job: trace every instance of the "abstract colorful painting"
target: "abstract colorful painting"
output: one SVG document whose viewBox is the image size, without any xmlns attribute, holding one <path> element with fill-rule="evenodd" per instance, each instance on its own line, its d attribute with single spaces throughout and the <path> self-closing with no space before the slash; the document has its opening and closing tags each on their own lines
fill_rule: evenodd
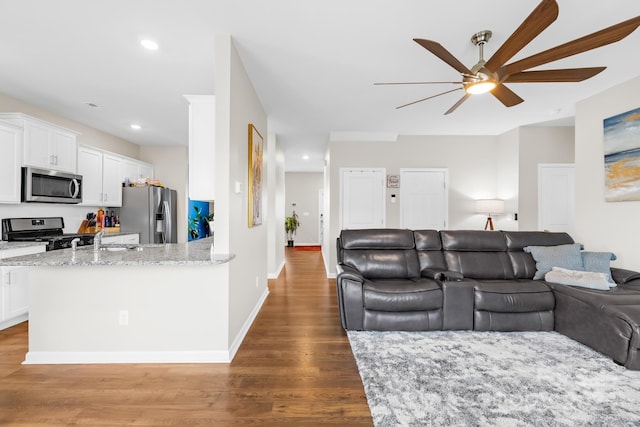
<svg viewBox="0 0 640 427">
<path fill-rule="evenodd" d="M 604 153 L 605 175 L 605 200 L 609 202 L 628 201 L 635 201 L 640 200 L 640 108 L 608 118 L 604 120 Z"/>
</svg>

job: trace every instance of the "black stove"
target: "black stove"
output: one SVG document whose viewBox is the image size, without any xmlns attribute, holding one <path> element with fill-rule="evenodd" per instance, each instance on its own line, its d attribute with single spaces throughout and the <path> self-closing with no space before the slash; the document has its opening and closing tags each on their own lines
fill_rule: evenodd
<svg viewBox="0 0 640 427">
<path fill-rule="evenodd" d="M 62 217 L 41 217 L 37 218 L 8 218 L 2 219 L 2 240 L 11 241 L 22 241 L 47 242 L 46 251 L 59 249 L 70 248 L 73 239 L 78 238 L 78 246 L 89 245 L 93 244 L 94 235 L 90 234 L 67 234 L 63 233 L 64 221 Z"/>
</svg>

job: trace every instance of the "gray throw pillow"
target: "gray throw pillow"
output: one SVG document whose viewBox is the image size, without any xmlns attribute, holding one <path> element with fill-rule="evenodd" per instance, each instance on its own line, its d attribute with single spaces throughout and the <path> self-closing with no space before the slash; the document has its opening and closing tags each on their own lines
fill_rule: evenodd
<svg viewBox="0 0 640 427">
<path fill-rule="evenodd" d="M 583 262 L 584 271 L 601 273 L 605 274 L 610 285 L 610 287 L 615 287 L 616 285 L 611 276 L 610 261 L 616 259 L 615 253 L 607 252 L 593 252 L 583 251 L 581 254 Z"/>
<path fill-rule="evenodd" d="M 523 248 L 524 252 L 530 253 L 536 262 L 536 272 L 533 279 L 538 280 L 544 279 L 546 273 L 552 270 L 553 267 L 559 267 L 571 270 L 583 271 L 584 270 L 581 252 L 582 245 L 578 243 L 553 246 L 528 246 Z"/>
</svg>

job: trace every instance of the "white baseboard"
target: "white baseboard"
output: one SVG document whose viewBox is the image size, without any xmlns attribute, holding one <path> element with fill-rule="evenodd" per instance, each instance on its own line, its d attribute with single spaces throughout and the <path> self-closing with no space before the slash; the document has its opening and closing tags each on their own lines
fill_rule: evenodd
<svg viewBox="0 0 640 427">
<path fill-rule="evenodd" d="M 2 322 L 0 322 L 0 330 L 2 330 L 13 326 L 28 320 L 28 313 L 26 313 L 13 318 Z"/>
<path fill-rule="evenodd" d="M 187 351 L 127 352 L 114 351 L 98 352 L 62 352 L 40 351 L 30 351 L 26 354 L 24 364 L 109 364 L 132 363 L 229 363 L 231 359 L 228 351 Z"/>
<path fill-rule="evenodd" d="M 250 328 L 270 292 L 267 287 L 242 327 L 229 349 L 229 362 L 231 362 L 235 356 L 238 350 Z"/>
<path fill-rule="evenodd" d="M 277 270 L 276 273 L 269 273 L 268 275 L 268 279 L 277 279 L 282 271 L 285 265 L 285 261 L 283 260 Z"/>
</svg>

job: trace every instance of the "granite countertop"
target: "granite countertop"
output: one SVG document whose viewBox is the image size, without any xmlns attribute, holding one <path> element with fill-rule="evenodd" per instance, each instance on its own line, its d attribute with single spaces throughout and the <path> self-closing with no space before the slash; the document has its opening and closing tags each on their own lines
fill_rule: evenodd
<svg viewBox="0 0 640 427">
<path fill-rule="evenodd" d="M 16 257 L 0 260 L 0 265 L 25 266 L 124 266 L 159 265 L 210 265 L 227 263 L 236 257 L 232 254 L 213 254 L 213 237 L 203 239 L 186 243 L 170 244 L 142 244 L 138 245 L 128 244 L 105 244 L 101 246 L 109 250 L 94 251 L 92 246 L 81 247 L 75 251 L 71 249 L 56 250 L 37 254 Z"/>
<path fill-rule="evenodd" d="M 2 240 L 1 242 L 0 240 L 0 251 L 7 250 L 36 246 L 41 245 L 46 245 L 46 242 L 35 242 L 31 241 L 21 242 L 16 242 L 14 241 L 10 242 Z"/>
</svg>

